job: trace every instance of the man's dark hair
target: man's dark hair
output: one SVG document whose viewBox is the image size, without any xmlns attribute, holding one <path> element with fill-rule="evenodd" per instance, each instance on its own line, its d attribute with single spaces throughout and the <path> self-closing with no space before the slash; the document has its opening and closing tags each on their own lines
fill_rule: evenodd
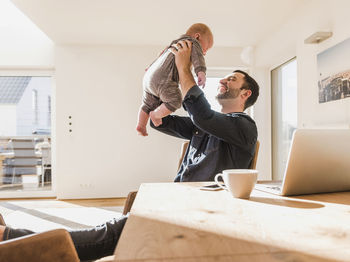
<svg viewBox="0 0 350 262">
<path fill-rule="evenodd" d="M 240 89 L 251 90 L 252 94 L 251 95 L 246 101 L 244 110 L 253 105 L 256 101 L 259 95 L 259 86 L 255 80 L 247 73 L 241 70 L 236 70 L 232 72 L 235 73 L 240 73 L 244 75 L 244 81 L 245 81 Z"/>
</svg>

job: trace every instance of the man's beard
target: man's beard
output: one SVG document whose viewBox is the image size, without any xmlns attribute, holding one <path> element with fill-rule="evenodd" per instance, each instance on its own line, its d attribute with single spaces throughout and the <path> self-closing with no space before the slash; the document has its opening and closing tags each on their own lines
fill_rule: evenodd
<svg viewBox="0 0 350 262">
<path fill-rule="evenodd" d="M 215 96 L 217 97 L 215 97 L 217 101 L 230 99 L 234 99 L 237 98 L 241 90 L 239 89 L 227 89 L 229 88 L 225 85 L 224 85 L 227 91 L 224 93 L 220 93 Z"/>
</svg>

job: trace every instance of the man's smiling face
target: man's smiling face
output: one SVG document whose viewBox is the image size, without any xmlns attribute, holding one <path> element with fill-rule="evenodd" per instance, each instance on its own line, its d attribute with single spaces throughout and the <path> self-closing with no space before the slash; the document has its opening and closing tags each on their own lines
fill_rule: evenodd
<svg viewBox="0 0 350 262">
<path fill-rule="evenodd" d="M 241 91 L 241 87 L 243 86 L 244 82 L 244 76 L 242 73 L 236 72 L 231 74 L 220 80 L 218 88 L 218 95 L 217 93 L 216 98 L 217 100 L 228 99 L 232 99 L 237 98 Z"/>
</svg>

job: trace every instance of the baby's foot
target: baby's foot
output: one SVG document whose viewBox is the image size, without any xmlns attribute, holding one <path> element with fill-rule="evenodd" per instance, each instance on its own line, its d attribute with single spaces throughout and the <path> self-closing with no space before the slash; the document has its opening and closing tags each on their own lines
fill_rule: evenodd
<svg viewBox="0 0 350 262">
<path fill-rule="evenodd" d="M 146 136 L 148 136 L 147 129 L 146 131 L 146 127 L 138 125 L 136 128 L 137 131 L 139 135 Z"/>
<path fill-rule="evenodd" d="M 161 118 L 157 118 L 155 112 L 153 111 L 151 111 L 149 115 L 150 115 L 150 118 L 154 125 L 155 126 L 157 127 L 161 125 L 162 124 L 162 120 Z"/>
</svg>

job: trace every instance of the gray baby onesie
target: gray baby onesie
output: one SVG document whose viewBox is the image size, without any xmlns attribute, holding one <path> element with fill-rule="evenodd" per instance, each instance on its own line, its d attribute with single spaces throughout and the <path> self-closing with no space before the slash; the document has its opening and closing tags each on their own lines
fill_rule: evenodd
<svg viewBox="0 0 350 262">
<path fill-rule="evenodd" d="M 146 72 L 143 79 L 143 99 L 142 110 L 148 114 L 155 109 L 162 103 L 171 111 L 173 112 L 181 107 L 182 99 L 181 91 L 178 86 L 179 84 L 179 78 L 177 69 L 175 63 L 175 57 L 169 50 L 170 46 L 181 40 L 189 40 L 193 43 L 192 46 L 191 60 L 196 74 L 201 71 L 205 73 L 206 71 L 206 67 L 202 49 L 200 43 L 195 39 L 187 35 L 183 35 L 178 39 L 174 40 L 151 65 Z"/>
</svg>

